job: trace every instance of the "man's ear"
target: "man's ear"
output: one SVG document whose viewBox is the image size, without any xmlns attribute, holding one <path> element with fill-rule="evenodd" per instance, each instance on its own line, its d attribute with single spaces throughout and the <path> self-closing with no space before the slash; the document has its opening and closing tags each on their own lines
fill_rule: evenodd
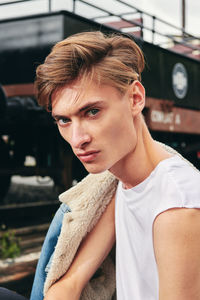
<svg viewBox="0 0 200 300">
<path fill-rule="evenodd" d="M 135 116 L 142 112 L 143 109 L 145 105 L 145 90 L 143 85 L 137 80 L 136 80 L 130 85 L 129 94 L 131 103 L 131 107 L 133 114 L 133 116 Z"/>
</svg>

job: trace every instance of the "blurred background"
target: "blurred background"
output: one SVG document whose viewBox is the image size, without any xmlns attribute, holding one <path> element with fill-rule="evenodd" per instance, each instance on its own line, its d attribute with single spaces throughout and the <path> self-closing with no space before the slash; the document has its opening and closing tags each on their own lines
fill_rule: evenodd
<svg viewBox="0 0 200 300">
<path fill-rule="evenodd" d="M 146 89 L 146 105 L 143 112 L 148 126 L 154 138 L 171 146 L 177 150 L 200 169 L 200 34 L 200 2 L 195 0 L 139 0 L 32 0 L 7 1 L 1 0 L 0 6 L 0 285 L 15 290 L 27 296 L 29 295 L 37 261 L 39 256 L 42 243 L 50 222 L 59 206 L 58 195 L 82 179 L 87 173 L 79 162 L 74 156 L 68 144 L 62 140 L 50 115 L 42 108 L 37 105 L 34 88 L 35 68 L 42 62 L 55 43 L 72 34 L 83 31 L 100 30 L 106 33 L 111 32 L 122 32 L 135 40 L 145 53 L 146 67 L 142 77 L 142 81 Z"/>
</svg>

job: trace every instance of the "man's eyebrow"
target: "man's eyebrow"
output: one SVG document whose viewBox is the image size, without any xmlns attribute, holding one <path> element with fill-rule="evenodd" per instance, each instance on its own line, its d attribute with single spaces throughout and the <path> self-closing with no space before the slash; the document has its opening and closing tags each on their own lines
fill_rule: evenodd
<svg viewBox="0 0 200 300">
<path fill-rule="evenodd" d="M 74 113 L 75 115 L 79 114 L 79 113 L 91 108 L 92 107 L 104 104 L 104 101 L 99 100 L 99 101 L 85 103 L 83 107 L 81 107 L 77 110 L 78 111 Z M 60 115 L 52 113 L 52 117 L 55 119 L 63 119 L 70 118 L 66 115 Z"/>
<path fill-rule="evenodd" d="M 54 114 L 52 112 L 52 116 L 55 120 L 64 119 L 68 119 L 68 117 L 64 115 L 60 115 Z"/>
<path fill-rule="evenodd" d="M 85 104 L 84 105 L 83 107 L 79 108 L 78 112 L 81 112 L 86 110 L 90 108 L 95 106 L 102 105 L 104 102 L 100 100 L 99 101 L 91 102 L 89 102 Z"/>
</svg>

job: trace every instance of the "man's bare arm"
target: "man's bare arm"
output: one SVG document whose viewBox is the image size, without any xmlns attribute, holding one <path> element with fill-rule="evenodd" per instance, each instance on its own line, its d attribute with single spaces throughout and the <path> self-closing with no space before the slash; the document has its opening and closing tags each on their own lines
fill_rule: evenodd
<svg viewBox="0 0 200 300">
<path fill-rule="evenodd" d="M 78 300 L 83 289 L 92 276 L 104 260 L 110 251 L 115 241 L 115 200 L 113 196 L 113 198 L 98 222 L 91 232 L 86 236 L 78 250 L 73 262 L 71 266 L 65 275 L 49 289 L 46 296 L 44 300 Z"/>
<path fill-rule="evenodd" d="M 154 248 L 158 267 L 159 279 L 159 300 L 186 300 L 190 299 L 195 300 L 200 300 L 200 210 L 198 209 L 176 208 L 178 209 L 171 209 L 159 215 L 156 219 L 154 225 Z"/>
</svg>

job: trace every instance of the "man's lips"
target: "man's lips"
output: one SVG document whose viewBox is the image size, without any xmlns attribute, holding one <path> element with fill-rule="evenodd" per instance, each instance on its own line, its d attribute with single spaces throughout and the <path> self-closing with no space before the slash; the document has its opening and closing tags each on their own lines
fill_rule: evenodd
<svg viewBox="0 0 200 300">
<path fill-rule="evenodd" d="M 79 159 L 83 162 L 86 162 L 93 161 L 96 157 L 100 151 L 87 151 L 89 152 L 78 153 L 76 154 Z"/>
</svg>

